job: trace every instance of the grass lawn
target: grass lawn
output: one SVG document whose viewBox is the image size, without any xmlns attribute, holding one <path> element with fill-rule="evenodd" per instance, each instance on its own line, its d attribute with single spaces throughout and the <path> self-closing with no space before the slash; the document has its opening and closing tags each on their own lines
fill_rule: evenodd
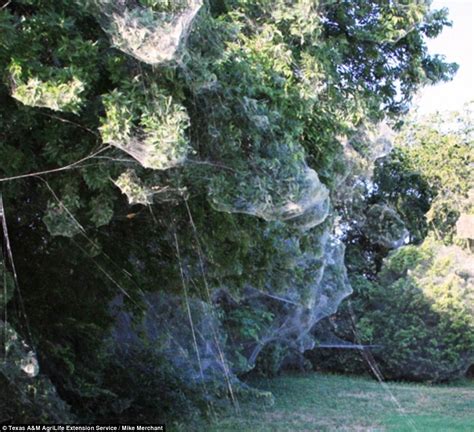
<svg viewBox="0 0 474 432">
<path fill-rule="evenodd" d="M 209 430 L 213 432 L 234 431 L 248 432 L 267 431 L 373 431 L 415 431 L 440 432 L 459 431 L 474 432 L 474 381 L 465 381 L 454 384 L 434 386 L 402 383 L 392 383 L 384 385 L 367 378 L 327 375 L 316 373 L 293 374 L 275 378 L 255 380 L 249 383 L 260 390 L 271 391 L 275 398 L 275 404 L 271 407 L 254 403 L 241 406 L 241 414 L 219 418 Z"/>
</svg>

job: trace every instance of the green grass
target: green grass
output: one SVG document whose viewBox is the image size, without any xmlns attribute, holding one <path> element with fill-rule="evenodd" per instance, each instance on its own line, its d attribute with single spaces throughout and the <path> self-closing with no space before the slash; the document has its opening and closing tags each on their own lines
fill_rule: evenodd
<svg viewBox="0 0 474 432">
<path fill-rule="evenodd" d="M 242 404 L 240 415 L 234 414 L 219 418 L 208 430 L 213 432 L 236 431 L 242 432 L 275 431 L 358 431 L 362 432 L 389 431 L 405 431 L 442 432 L 459 431 L 474 432 L 474 381 L 465 381 L 454 384 L 434 386 L 402 383 L 392 383 L 384 385 L 368 378 L 327 375 L 311 373 L 307 374 L 293 374 L 275 378 L 255 380 L 249 383 L 258 389 L 272 392 L 276 400 L 273 406 L 255 403 Z"/>
</svg>

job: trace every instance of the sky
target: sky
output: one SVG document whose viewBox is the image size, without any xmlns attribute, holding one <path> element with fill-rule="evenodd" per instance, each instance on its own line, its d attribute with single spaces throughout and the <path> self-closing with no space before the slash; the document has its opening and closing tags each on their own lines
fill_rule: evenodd
<svg viewBox="0 0 474 432">
<path fill-rule="evenodd" d="M 445 7 L 449 9 L 449 18 L 453 23 L 452 27 L 446 27 L 436 39 L 427 39 L 429 53 L 434 54 L 444 54 L 448 62 L 455 62 L 459 64 L 459 69 L 454 79 L 450 82 L 423 88 L 414 101 L 420 114 L 426 114 L 437 111 L 460 109 L 465 102 L 474 99 L 474 0 L 433 0 L 432 9 L 439 9 Z"/>
</svg>

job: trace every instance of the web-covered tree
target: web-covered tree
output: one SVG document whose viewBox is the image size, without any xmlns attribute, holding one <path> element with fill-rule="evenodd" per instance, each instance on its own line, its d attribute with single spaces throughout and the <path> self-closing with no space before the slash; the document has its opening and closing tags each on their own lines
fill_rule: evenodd
<svg viewBox="0 0 474 432">
<path fill-rule="evenodd" d="M 162 398 L 147 393 L 150 387 L 136 388 L 130 401 L 123 394 L 120 372 L 111 379 L 108 370 L 124 371 L 109 344 L 111 302 L 121 296 L 139 324 L 151 293 L 192 303 L 191 318 L 204 303 L 212 303 L 207 288 L 221 300 L 219 320 L 236 339 L 224 338 L 229 367 L 237 371 L 250 369 L 260 348 L 273 335 L 302 350 L 309 341 L 306 334 L 311 325 L 334 308 L 348 290 L 340 245 L 329 240 L 334 215 L 329 200 L 345 170 L 340 136 L 349 135 L 362 123 L 400 114 L 419 85 L 449 79 L 456 67 L 428 54 L 422 36 L 435 37 L 447 23 L 446 11 L 431 12 L 426 2 L 245 1 L 180 2 L 122 1 L 13 0 L 0 10 L 1 125 L 0 172 L 11 237 L 22 293 L 42 367 L 77 414 L 91 420 L 115 415 L 154 418 L 148 404 L 140 409 L 139 402 L 151 398 L 173 419 L 170 401 L 182 399 L 179 387 L 189 380 L 177 373 L 167 353 L 164 341 L 152 352 L 164 367 L 152 379 L 176 383 Z M 20 332 L 24 323 L 15 312 L 15 297 L 9 304 L 9 318 Z M 188 322 L 178 319 L 180 326 L 169 330 L 187 334 Z M 250 334 L 241 322 L 253 319 Z M 318 290 L 323 277 L 330 289 Z M 139 355 L 150 356 L 149 343 Z M 156 40 L 164 51 L 152 51 Z M 327 309 L 316 305 L 326 297 Z M 200 403 L 183 404 L 191 411 Z M 291 329 L 281 323 L 293 321 Z M 184 342 L 192 347 L 191 335 Z"/>
</svg>

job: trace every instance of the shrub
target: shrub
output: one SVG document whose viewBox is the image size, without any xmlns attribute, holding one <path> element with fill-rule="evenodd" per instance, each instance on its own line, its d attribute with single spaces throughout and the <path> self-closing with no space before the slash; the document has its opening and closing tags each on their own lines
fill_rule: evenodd
<svg viewBox="0 0 474 432">
<path fill-rule="evenodd" d="M 474 295 L 473 256 L 456 246 L 444 247 L 428 239 L 420 247 L 408 246 L 400 249 L 387 258 L 377 281 L 372 282 L 359 278 L 353 278 L 354 297 L 352 308 L 358 318 L 357 333 L 361 342 L 370 345 L 381 345 L 380 349 L 373 349 L 373 354 L 386 378 L 437 382 L 450 380 L 464 375 L 474 359 L 474 311 L 472 299 Z M 309 355 L 313 365 L 320 368 L 348 372 L 360 372 L 368 367 L 361 362 L 361 354 L 351 350 L 341 350 L 338 355 L 315 352 Z M 332 326 L 338 335 L 356 341 L 350 325 L 350 306 L 346 303 Z"/>
</svg>

